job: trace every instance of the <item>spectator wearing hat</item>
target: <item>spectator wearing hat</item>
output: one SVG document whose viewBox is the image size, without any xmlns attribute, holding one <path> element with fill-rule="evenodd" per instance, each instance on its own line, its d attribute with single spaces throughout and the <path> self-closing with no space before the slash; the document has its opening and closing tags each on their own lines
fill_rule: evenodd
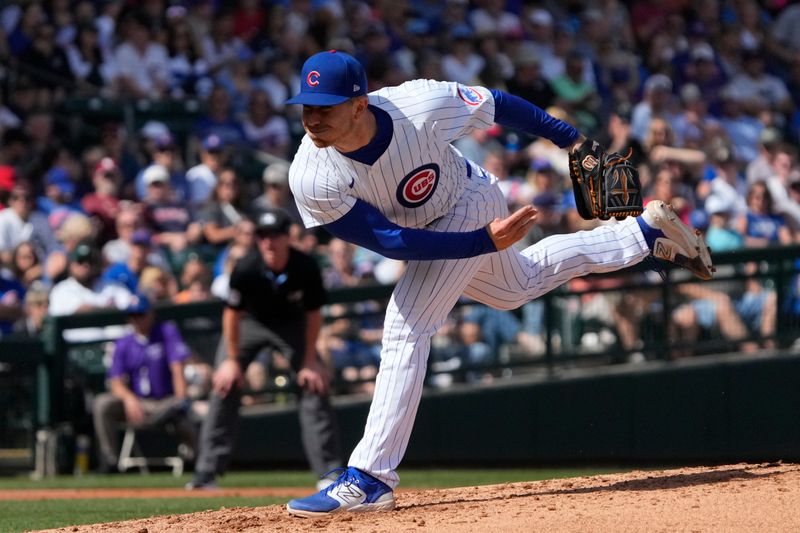
<svg viewBox="0 0 800 533">
<path fill-rule="evenodd" d="M 525 44 L 528 47 L 542 60 L 553 55 L 554 25 L 554 21 L 552 13 L 546 9 L 538 7 L 532 7 L 526 12 L 526 16 L 520 19 L 529 37 Z"/>
<path fill-rule="evenodd" d="M 775 153 L 783 142 L 783 135 L 776 127 L 768 127 L 763 129 L 759 136 L 758 147 L 758 156 L 747 164 L 745 172 L 746 176 L 746 180 L 748 184 L 758 181 L 766 181 L 773 173 L 772 165 Z"/>
<path fill-rule="evenodd" d="M 80 205 L 75 199 L 75 185 L 67 171 L 60 167 L 53 167 L 44 175 L 45 194 L 37 199 L 37 209 L 48 216 L 48 223 L 55 232 L 70 212 L 82 212 Z"/>
<path fill-rule="evenodd" d="M 115 223 L 117 238 L 106 243 L 101 250 L 104 264 L 127 263 L 130 257 L 133 246 L 133 235 L 145 229 L 145 223 L 143 219 L 143 205 L 123 202 L 118 216 Z M 168 267 L 168 262 L 166 257 L 159 247 L 152 246 L 152 234 L 151 236 L 151 249 L 148 259 L 148 264 L 157 265 L 161 267 Z"/>
<path fill-rule="evenodd" d="M 549 82 L 543 75 L 541 68 L 541 61 L 539 56 L 534 50 L 523 50 L 521 54 L 514 59 L 514 75 L 507 83 L 508 91 L 544 109 L 552 105 L 555 99 L 555 94 Z"/>
<path fill-rule="evenodd" d="M 682 108 L 669 119 L 674 133 L 677 146 L 696 149 L 703 149 L 712 137 L 719 132 L 720 126 L 718 120 L 709 113 L 709 102 L 714 101 L 712 97 L 707 98 L 695 83 L 686 83 L 679 91 Z"/>
<path fill-rule="evenodd" d="M 256 216 L 262 212 L 271 209 L 283 209 L 288 213 L 292 221 L 297 223 L 301 223 L 301 218 L 293 198 L 289 185 L 289 164 L 284 162 L 276 162 L 265 167 L 262 174 L 263 187 L 263 194 L 257 197 L 252 203 L 250 207 L 252 213 Z"/>
<path fill-rule="evenodd" d="M 719 92 L 729 79 L 719 58 L 712 47 L 708 42 L 702 41 L 692 45 L 687 52 L 676 57 L 673 61 L 677 75 L 676 87 L 683 87 L 688 84 L 693 84 L 699 91 L 700 97 L 709 109 L 715 110 L 719 107 L 718 96 Z"/>
<path fill-rule="evenodd" d="M 735 90 L 729 85 L 720 94 L 722 115 L 719 120 L 720 125 L 732 144 L 734 156 L 742 163 L 748 163 L 758 156 L 758 144 L 761 133 L 765 125 L 757 118 L 747 115 L 744 111 L 745 104 Z"/>
<path fill-rule="evenodd" d="M 534 196 L 531 203 L 538 210 L 537 222 L 528 234 L 524 239 L 526 246 L 534 243 L 548 236 L 565 233 L 566 229 L 564 219 L 564 204 L 561 193 L 550 190 L 544 190 Z"/>
<path fill-rule="evenodd" d="M 125 310 L 133 332 L 116 341 L 107 377 L 110 384 L 109 391 L 96 396 L 91 407 L 99 450 L 101 472 L 115 472 L 119 454 L 118 425 L 124 423 L 134 426 L 164 426 L 166 431 L 176 433 L 184 446 L 181 450 L 183 455 L 192 456 L 195 444 L 195 429 L 188 416 L 190 406 L 184 374 L 184 365 L 190 354 L 175 323 L 157 320 L 146 296 L 136 293 Z"/>
<path fill-rule="evenodd" d="M 141 130 L 140 135 L 142 142 L 141 148 L 148 162 L 137 174 L 135 180 L 135 197 L 142 200 L 146 193 L 146 186 L 143 179 L 144 172 L 152 165 L 161 165 L 169 171 L 171 187 L 176 201 L 186 201 L 189 197 L 189 186 L 186 178 L 182 160 L 176 148 L 174 136 L 165 124 L 155 121 L 149 121 Z"/>
<path fill-rule="evenodd" d="M 67 315 L 100 309 L 111 308 L 124 309 L 128 305 L 131 293 L 123 286 L 119 284 L 100 279 L 100 255 L 91 242 L 85 242 L 78 245 L 69 255 L 68 278 L 56 284 L 52 290 L 50 300 L 49 313 L 53 315 Z"/>
<path fill-rule="evenodd" d="M 708 216 L 708 226 L 705 236 L 706 244 L 716 252 L 724 252 L 739 249 L 744 246 L 744 236 L 734 228 L 732 223 L 736 218 L 738 210 L 735 204 L 723 196 L 713 194 L 708 196 L 705 200 L 703 209 Z"/>
<path fill-rule="evenodd" d="M 44 320 L 48 313 L 50 288 L 42 281 L 36 280 L 26 289 L 23 306 L 23 315 L 13 326 L 14 332 L 36 337 L 42 332 Z"/>
<path fill-rule="evenodd" d="M 195 123 L 193 129 L 199 139 L 206 139 L 212 134 L 217 136 L 225 146 L 239 146 L 245 142 L 245 135 L 240 121 L 234 118 L 230 95 L 224 87 L 218 84 L 212 90 L 207 99 L 207 113 L 199 118 Z"/>
<path fill-rule="evenodd" d="M 216 185 L 211 199 L 206 206 L 202 213 L 201 218 L 203 225 L 203 234 L 207 242 L 218 248 L 222 248 L 234 239 L 237 231 L 235 225 L 246 217 L 242 186 L 242 182 L 233 168 L 225 168 L 220 171 L 219 180 Z"/>
<path fill-rule="evenodd" d="M 643 144 L 650 125 L 651 120 L 656 117 L 665 117 L 669 110 L 669 106 L 673 85 L 669 77 L 663 74 L 653 74 L 645 82 L 643 100 L 636 104 L 632 110 L 631 123 L 631 133 L 634 139 Z"/>
<path fill-rule="evenodd" d="M 119 190 L 122 179 L 121 173 L 115 161 L 108 157 L 103 157 L 94 167 L 91 178 L 94 189 L 95 190 L 82 198 L 81 203 L 84 212 L 95 220 L 99 226 L 98 243 L 103 244 L 116 237 L 115 222 L 120 212 Z"/>
<path fill-rule="evenodd" d="M 20 180 L 14 186 L 9 197 L 9 207 L 0 212 L 0 259 L 3 264 L 9 264 L 14 248 L 22 242 L 31 242 L 39 259 L 43 264 L 54 259 L 59 255 L 60 246 L 53 232 L 48 223 L 46 216 L 34 209 L 34 199 L 33 188 L 28 181 Z M 63 254 L 61 258 L 57 271 L 63 267 Z M 49 276 L 51 269 L 45 267 L 45 275 Z"/>
<path fill-rule="evenodd" d="M 290 247 L 288 234 L 291 221 L 287 213 L 281 210 L 270 210 L 261 214 L 256 225 L 256 249 L 237 263 L 230 279 L 230 292 L 223 315 L 223 336 L 218 351 L 208 415 L 204 418 L 194 478 L 186 487 L 192 489 L 213 487 L 217 476 L 225 472 L 233 449 L 244 372 L 261 350 L 278 351 L 289 359 L 297 381 L 299 398 L 298 407 L 304 447 L 312 469 L 321 476 L 340 466 L 341 460 L 335 416 L 329 401 L 329 375 L 316 350 L 317 339 L 322 322 L 320 310 L 327 298 L 319 268 L 313 258 Z"/>
<path fill-rule="evenodd" d="M 152 237 L 149 231 L 145 229 L 141 229 L 134 232 L 131 238 L 131 242 L 130 253 L 127 261 L 115 263 L 108 266 L 102 274 L 102 279 L 110 283 L 117 283 L 124 286 L 132 293 L 137 292 L 139 279 L 142 272 L 149 264 L 149 259 L 152 247 Z"/>
<path fill-rule="evenodd" d="M 218 176 L 226 162 L 225 143 L 219 135 L 213 133 L 208 135 L 202 140 L 200 150 L 200 163 L 188 169 L 186 175 L 189 193 L 188 200 L 191 205 L 196 207 L 204 205 L 210 198 L 218 180 Z"/>
<path fill-rule="evenodd" d="M 255 90 L 250 93 L 247 113 L 243 120 L 243 128 L 247 142 L 255 148 L 282 159 L 287 159 L 290 140 L 289 124 L 285 117 L 276 113 L 266 92 L 262 90 Z"/>
<path fill-rule="evenodd" d="M 169 174 L 166 168 L 160 165 L 152 165 L 143 176 L 144 181 L 147 187 L 147 193 L 143 202 L 145 209 L 144 217 L 153 232 L 154 243 L 166 249 L 171 255 L 170 261 L 175 265 L 183 262 L 182 256 L 187 252 L 189 247 L 198 243 L 202 237 L 202 226 L 195 221 L 191 210 L 184 203 L 174 202 L 169 180 Z"/>
</svg>

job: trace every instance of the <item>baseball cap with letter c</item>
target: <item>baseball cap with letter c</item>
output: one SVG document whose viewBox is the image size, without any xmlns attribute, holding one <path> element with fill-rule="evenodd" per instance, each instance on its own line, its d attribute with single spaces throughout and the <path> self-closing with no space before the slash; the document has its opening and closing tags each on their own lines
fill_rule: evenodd
<svg viewBox="0 0 800 533">
<path fill-rule="evenodd" d="M 366 72 L 358 60 L 348 54 L 333 50 L 318 53 L 307 59 L 302 68 L 300 81 L 301 85 L 299 94 L 288 100 L 286 104 L 299 104 L 315 106 L 329 106 L 341 104 L 353 97 L 367 95 L 367 83 Z"/>
</svg>

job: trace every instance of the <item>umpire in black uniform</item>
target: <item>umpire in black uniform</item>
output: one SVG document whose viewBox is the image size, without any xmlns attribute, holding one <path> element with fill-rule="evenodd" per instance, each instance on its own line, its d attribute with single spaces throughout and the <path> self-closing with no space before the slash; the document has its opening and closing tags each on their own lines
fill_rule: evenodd
<svg viewBox="0 0 800 533">
<path fill-rule="evenodd" d="M 328 398 L 329 374 L 316 351 L 316 341 L 322 324 L 321 307 L 327 299 L 319 268 L 313 258 L 291 247 L 289 243 L 290 217 L 282 209 L 270 209 L 260 214 L 256 222 L 256 248 L 238 262 L 230 276 L 230 295 L 223 313 L 223 335 L 218 351 L 208 414 L 203 422 L 194 477 L 186 488 L 214 488 L 216 476 L 224 473 L 233 450 L 235 434 L 238 427 L 243 372 L 263 348 L 277 350 L 289 358 L 296 377 L 299 399 L 299 416 L 305 453 L 312 469 L 320 476 L 341 465 L 338 431 L 334 413 Z"/>
</svg>

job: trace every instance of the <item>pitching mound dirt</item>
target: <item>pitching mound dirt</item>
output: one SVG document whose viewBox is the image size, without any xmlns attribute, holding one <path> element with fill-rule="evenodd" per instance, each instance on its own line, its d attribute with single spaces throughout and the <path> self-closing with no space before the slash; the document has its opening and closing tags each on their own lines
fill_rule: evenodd
<svg viewBox="0 0 800 533">
<path fill-rule="evenodd" d="M 127 533 L 196 532 L 200 533 L 257 532 L 402 532 L 525 532 L 536 531 L 559 532 L 792 532 L 800 531 L 800 464 L 738 464 L 725 466 L 689 468 L 660 471 L 640 471 L 624 474 L 440 490 L 402 491 L 397 494 L 398 509 L 391 512 L 368 514 L 345 513 L 315 520 L 289 517 L 283 506 L 222 509 L 191 514 L 156 517 L 125 522 L 69 527 L 51 531 L 78 533 L 114 532 Z"/>
</svg>

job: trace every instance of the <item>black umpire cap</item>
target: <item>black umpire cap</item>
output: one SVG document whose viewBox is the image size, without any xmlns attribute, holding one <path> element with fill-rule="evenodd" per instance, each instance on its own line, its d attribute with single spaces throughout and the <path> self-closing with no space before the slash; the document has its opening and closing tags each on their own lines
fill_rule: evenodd
<svg viewBox="0 0 800 533">
<path fill-rule="evenodd" d="M 285 210 L 278 208 L 274 208 L 265 210 L 259 214 L 256 220 L 256 233 L 260 235 L 277 234 L 288 234 L 291 224 L 291 220 L 288 214 Z"/>
</svg>

